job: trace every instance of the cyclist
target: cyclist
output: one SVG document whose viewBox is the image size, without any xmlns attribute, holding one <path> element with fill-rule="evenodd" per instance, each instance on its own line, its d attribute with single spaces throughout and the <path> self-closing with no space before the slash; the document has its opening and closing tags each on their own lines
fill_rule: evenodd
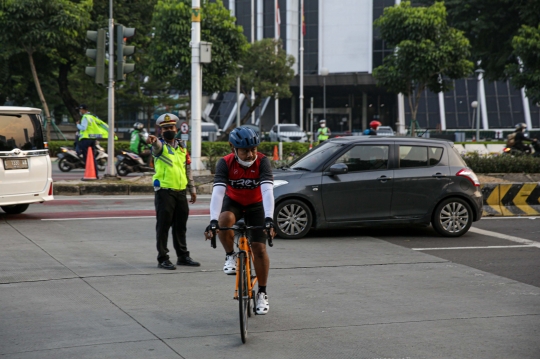
<svg viewBox="0 0 540 359">
<path fill-rule="evenodd" d="M 363 134 L 366 135 L 377 135 L 377 132 L 376 132 L 379 126 L 381 126 L 381 122 L 375 120 L 370 122 L 370 128 L 365 130 Z"/>
<path fill-rule="evenodd" d="M 230 132 L 229 143 L 232 153 L 219 160 L 216 166 L 216 171 L 210 206 L 210 224 L 204 232 L 207 239 L 212 238 L 212 229 L 218 227 L 232 227 L 240 218 L 245 218 L 247 224 L 253 226 L 264 226 L 269 230 L 271 237 L 275 236 L 273 218 L 274 205 L 273 184 L 273 177 L 270 160 L 262 153 L 257 152 L 257 147 L 260 142 L 259 137 L 252 129 L 245 127 L 239 127 Z M 269 259 L 266 249 L 266 232 L 262 230 L 251 230 L 250 240 L 254 256 L 254 264 L 259 284 L 256 299 L 256 313 L 262 315 L 267 314 L 269 310 L 268 297 L 266 289 L 269 269 Z M 218 231 L 218 236 L 226 252 L 226 257 L 223 271 L 227 274 L 236 274 L 236 261 L 237 255 L 234 251 L 234 231 Z"/>
<path fill-rule="evenodd" d="M 143 159 L 145 163 L 149 164 L 151 155 L 151 151 L 150 150 L 151 146 L 146 143 L 147 134 L 142 123 L 137 122 L 133 125 L 134 129 L 131 135 L 130 144 L 130 151 L 138 155 Z"/>
</svg>

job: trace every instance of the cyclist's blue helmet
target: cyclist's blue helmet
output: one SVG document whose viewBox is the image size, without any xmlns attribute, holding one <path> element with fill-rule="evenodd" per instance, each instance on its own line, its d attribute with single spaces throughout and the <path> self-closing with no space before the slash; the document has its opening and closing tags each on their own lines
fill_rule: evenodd
<svg viewBox="0 0 540 359">
<path fill-rule="evenodd" d="M 257 134 L 253 129 L 246 127 L 239 127 L 230 132 L 229 138 L 229 142 L 236 148 L 252 148 L 258 146 L 260 142 L 259 136 Z"/>
</svg>

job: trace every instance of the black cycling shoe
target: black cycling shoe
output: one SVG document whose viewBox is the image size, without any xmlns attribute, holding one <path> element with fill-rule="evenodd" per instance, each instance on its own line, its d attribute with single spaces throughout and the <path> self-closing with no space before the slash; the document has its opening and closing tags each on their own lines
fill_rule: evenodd
<svg viewBox="0 0 540 359">
<path fill-rule="evenodd" d="M 192 266 L 200 266 L 200 263 L 195 261 L 188 256 L 189 257 L 178 258 L 177 265 Z"/>
<path fill-rule="evenodd" d="M 175 270 L 176 268 L 171 262 L 170 260 L 166 260 L 158 264 L 158 268 L 161 268 L 169 270 Z"/>
</svg>

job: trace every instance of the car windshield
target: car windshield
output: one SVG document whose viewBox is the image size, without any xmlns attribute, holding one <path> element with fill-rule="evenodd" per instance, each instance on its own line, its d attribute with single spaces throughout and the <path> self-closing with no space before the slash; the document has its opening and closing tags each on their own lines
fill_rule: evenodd
<svg viewBox="0 0 540 359">
<path fill-rule="evenodd" d="M 279 131 L 284 132 L 300 132 L 302 131 L 299 126 L 295 125 L 287 125 L 285 126 L 281 126 L 279 127 Z"/>
<path fill-rule="evenodd" d="M 35 150 L 44 149 L 44 142 L 42 134 L 41 125 L 39 119 L 34 115 L 23 114 L 21 115 L 0 115 L 0 151 L 11 151 L 16 148 L 23 150 Z"/>
<path fill-rule="evenodd" d="M 324 143 L 310 151 L 306 153 L 302 156 L 296 160 L 291 163 L 290 168 L 295 169 L 306 171 L 312 171 L 314 170 L 323 163 L 324 163 L 338 151 L 343 148 L 343 144 L 336 143 L 330 142 L 324 142 Z"/>
</svg>

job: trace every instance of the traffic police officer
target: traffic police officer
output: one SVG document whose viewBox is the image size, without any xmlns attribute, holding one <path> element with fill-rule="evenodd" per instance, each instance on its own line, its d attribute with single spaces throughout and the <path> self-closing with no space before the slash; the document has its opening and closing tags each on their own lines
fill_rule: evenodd
<svg viewBox="0 0 540 359">
<path fill-rule="evenodd" d="M 327 140 L 331 134 L 330 128 L 326 127 L 326 121 L 325 119 L 321 119 L 319 123 L 320 127 L 317 132 L 317 137 L 318 143 L 322 142 Z"/>
<path fill-rule="evenodd" d="M 88 151 L 88 148 L 92 148 L 94 160 L 94 166 L 96 173 L 96 177 L 98 171 L 96 155 L 96 139 L 108 139 L 108 132 L 109 128 L 107 124 L 89 112 L 86 104 L 82 104 L 78 107 L 81 117 L 82 115 L 81 124 L 77 120 L 76 124 L 79 131 L 79 150 L 82 152 L 84 161 L 86 163 Z"/>
<path fill-rule="evenodd" d="M 156 225 L 156 233 L 158 256 L 158 267 L 170 270 L 176 269 L 175 265 L 169 259 L 167 244 L 169 230 L 172 225 L 173 243 L 178 258 L 177 265 L 200 266 L 199 263 L 190 258 L 186 242 L 186 234 L 189 209 L 186 194 L 186 188 L 190 193 L 190 203 L 196 203 L 196 193 L 190 167 L 190 157 L 182 141 L 176 139 L 178 117 L 173 114 L 167 113 L 162 115 L 157 119 L 156 123 L 161 129 L 161 139 L 149 134 L 147 142 L 152 145 L 152 153 L 154 160 L 156 174 L 153 176 L 155 193 Z"/>
</svg>

